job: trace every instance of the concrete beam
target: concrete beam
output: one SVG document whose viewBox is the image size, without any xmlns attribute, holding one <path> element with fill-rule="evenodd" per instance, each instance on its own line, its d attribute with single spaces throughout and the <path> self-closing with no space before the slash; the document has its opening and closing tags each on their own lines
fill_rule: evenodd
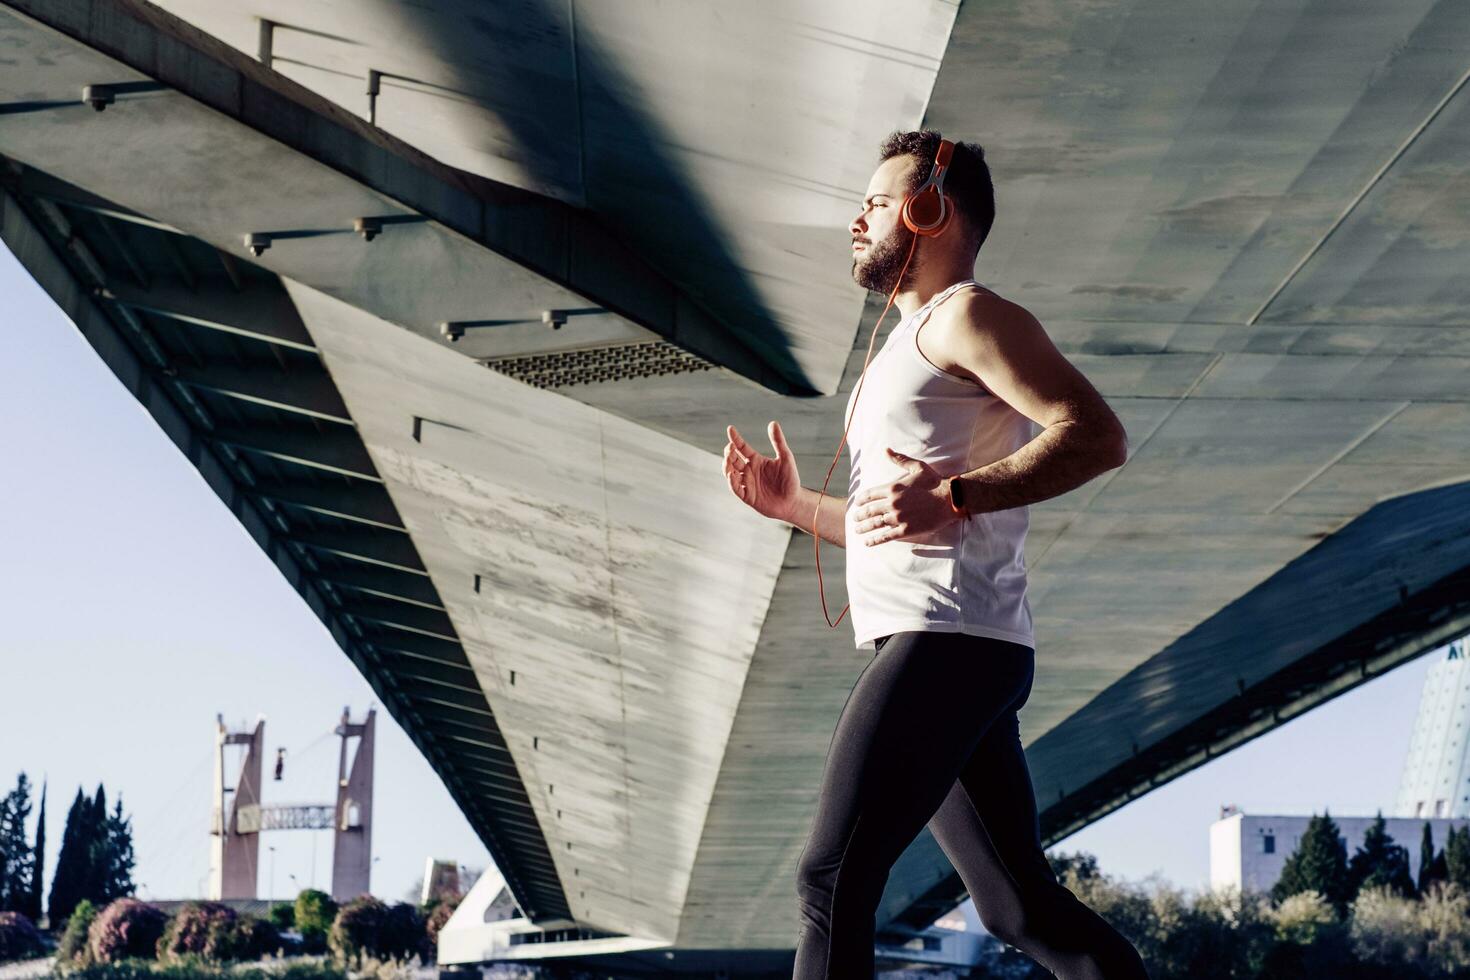
<svg viewBox="0 0 1470 980">
<path fill-rule="evenodd" d="M 468 665 L 451 664 L 410 657 L 395 653 L 384 655 L 384 660 L 391 665 L 394 675 L 411 675 L 435 682 L 471 689 L 478 689 L 475 673 Z"/>
<path fill-rule="evenodd" d="M 323 369 L 308 369 L 285 373 L 276 361 L 241 364 L 212 363 L 199 367 L 178 360 L 158 372 L 163 378 L 294 415 L 300 415 L 346 426 L 352 426 L 352 419 L 333 382 Z"/>
<path fill-rule="evenodd" d="M 193 289 L 159 280 L 147 291 L 126 283 L 112 282 L 98 294 L 104 299 L 184 325 L 224 332 L 252 340 L 307 352 L 315 352 L 315 348 L 289 299 L 279 288 L 247 283 L 241 290 L 226 290 L 201 285 Z"/>
<path fill-rule="evenodd" d="M 405 531 L 402 520 L 382 484 L 358 482 L 346 483 L 337 480 L 333 486 L 302 481 L 286 481 L 266 480 L 258 482 L 250 488 L 252 493 L 277 502 L 339 519 L 353 521 L 388 530 Z"/>
<path fill-rule="evenodd" d="M 400 603 L 386 602 L 376 602 L 364 599 L 346 602 L 341 607 L 343 612 L 357 620 L 376 623 L 394 629 L 406 631 L 452 642 L 459 642 L 453 625 L 446 613 Z"/>
<path fill-rule="evenodd" d="M 381 484 L 379 476 L 359 438 L 353 431 L 332 426 L 323 431 L 302 427 L 274 430 L 228 426 L 218 426 L 209 433 L 213 441 L 244 451 L 256 453 L 311 468 Z"/>
<path fill-rule="evenodd" d="M 385 629 L 370 624 L 363 629 L 364 640 L 380 650 L 398 653 L 418 658 L 453 664 L 468 664 L 461 644 L 446 641 L 425 635 Z"/>
<path fill-rule="evenodd" d="M 318 529 L 297 529 L 292 531 L 290 538 L 311 548 L 356 561 L 426 575 L 422 562 L 411 540 L 405 535 L 366 528 L 336 531 Z"/>
</svg>

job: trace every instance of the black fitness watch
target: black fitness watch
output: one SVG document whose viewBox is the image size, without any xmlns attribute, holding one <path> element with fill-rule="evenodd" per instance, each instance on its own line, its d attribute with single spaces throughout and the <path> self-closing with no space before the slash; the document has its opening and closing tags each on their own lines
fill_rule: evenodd
<svg viewBox="0 0 1470 980">
<path fill-rule="evenodd" d="M 951 507 L 956 513 L 963 517 L 970 516 L 963 499 L 963 483 L 956 477 L 949 480 L 949 499 Z"/>
</svg>

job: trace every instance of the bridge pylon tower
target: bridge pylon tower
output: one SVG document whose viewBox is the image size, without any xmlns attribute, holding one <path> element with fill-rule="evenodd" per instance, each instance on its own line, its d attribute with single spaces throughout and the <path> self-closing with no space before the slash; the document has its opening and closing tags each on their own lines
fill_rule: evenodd
<svg viewBox="0 0 1470 980">
<path fill-rule="evenodd" d="M 354 724 L 346 707 L 334 732 L 340 739 L 336 802 L 263 806 L 261 800 L 265 717 L 258 716 L 253 728 L 231 731 L 217 714 L 215 763 L 212 788 L 211 855 L 208 897 L 212 899 L 253 899 L 257 897 L 260 834 L 269 830 L 333 830 L 332 898 L 341 902 L 370 892 L 375 709 L 370 707 L 363 721 Z M 244 750 L 232 785 L 226 785 L 229 749 L 237 745 Z M 348 750 L 355 739 L 355 751 Z"/>
</svg>

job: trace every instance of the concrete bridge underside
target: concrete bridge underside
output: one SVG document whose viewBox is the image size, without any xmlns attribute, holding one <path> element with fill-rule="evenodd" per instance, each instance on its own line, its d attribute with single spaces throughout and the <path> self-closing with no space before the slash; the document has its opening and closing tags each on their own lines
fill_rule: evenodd
<svg viewBox="0 0 1470 980">
<path fill-rule="evenodd" d="M 515 26 L 477 18 L 482 4 L 364 4 L 360 22 L 339 24 L 332 4 L 0 0 L 0 234 L 314 609 L 446 781 L 530 919 L 628 949 L 781 950 L 795 941 L 794 874 L 836 714 L 866 656 L 820 618 L 810 538 L 749 514 L 725 489 L 718 459 L 727 420 L 753 435 L 780 417 L 810 486 L 825 473 L 878 309 L 849 281 L 846 232 L 882 134 L 922 123 L 987 146 L 1000 210 L 977 277 L 1030 308 L 1112 404 L 1131 434 L 1127 465 L 1033 511 L 1028 555 L 1041 670 L 1021 723 L 1049 843 L 1194 766 L 1470 627 L 1470 125 L 1470 9 L 1444 0 L 1332 15 L 1294 3 L 1216 5 L 1209 24 L 1159 4 L 1028 3 L 887 5 L 684 5 L 653 23 L 621 8 L 531 8 Z M 964 898 L 963 886 L 926 831 L 893 869 L 879 918 L 886 936 L 902 938 Z M 840 574 L 826 574 L 830 604 L 845 602 Z"/>
</svg>

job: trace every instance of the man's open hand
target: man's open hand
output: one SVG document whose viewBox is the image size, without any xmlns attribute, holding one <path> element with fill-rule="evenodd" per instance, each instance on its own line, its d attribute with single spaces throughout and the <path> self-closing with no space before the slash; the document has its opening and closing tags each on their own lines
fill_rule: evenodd
<svg viewBox="0 0 1470 980">
<path fill-rule="evenodd" d="M 951 506 L 944 478 L 926 462 L 899 453 L 891 449 L 886 450 L 891 459 L 905 467 L 906 474 L 893 483 L 871 487 L 854 498 L 855 531 L 866 546 L 919 536 L 939 529 L 962 518 Z"/>
<path fill-rule="evenodd" d="M 796 461 L 777 422 L 773 420 L 768 425 L 768 436 L 776 452 L 775 458 L 762 456 L 742 438 L 733 425 L 727 426 L 728 442 L 724 450 L 724 470 L 731 491 L 746 504 L 765 516 L 789 521 L 790 510 L 797 499 L 801 486 Z"/>
</svg>

